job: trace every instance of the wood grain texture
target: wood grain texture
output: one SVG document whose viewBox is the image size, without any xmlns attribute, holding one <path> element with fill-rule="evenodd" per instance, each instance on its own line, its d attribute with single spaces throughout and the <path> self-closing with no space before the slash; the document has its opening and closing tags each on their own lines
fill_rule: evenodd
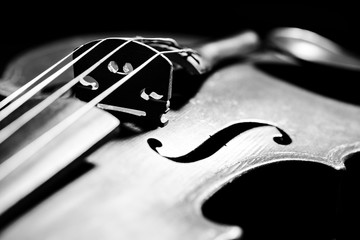
<svg viewBox="0 0 360 240">
<path fill-rule="evenodd" d="M 344 168 L 344 159 L 351 153 L 360 151 L 360 110 L 357 106 L 343 103 L 309 92 L 275 77 L 259 69 L 256 64 L 249 62 L 238 62 L 219 69 L 208 77 L 196 95 L 182 108 L 170 111 L 167 115 L 170 121 L 166 127 L 128 136 L 122 135 L 121 128 L 119 136 L 106 143 L 87 158 L 95 167 L 43 201 L 2 231 L 1 239 L 50 239 L 200 239 L 232 239 L 241 235 L 241 226 L 226 226 L 211 222 L 202 216 L 201 206 L 210 196 L 227 183 L 256 167 L 281 161 L 308 161 L 321 163 L 337 169 Z M 233 139 L 209 157 L 193 163 L 177 163 L 161 156 L 181 156 L 193 150 L 216 132 L 232 124 L 246 121 L 256 121 L 270 123 L 281 128 L 292 138 L 291 145 L 278 145 L 272 138 L 280 133 L 274 127 L 261 127 L 246 131 Z M 160 155 L 150 148 L 147 141 L 150 137 L 157 139 L 164 145 L 158 148 Z"/>
</svg>

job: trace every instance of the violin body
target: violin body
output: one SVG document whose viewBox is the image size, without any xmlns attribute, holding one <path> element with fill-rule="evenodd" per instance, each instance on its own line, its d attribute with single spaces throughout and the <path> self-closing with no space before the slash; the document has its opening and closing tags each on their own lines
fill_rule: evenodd
<svg viewBox="0 0 360 240">
<path fill-rule="evenodd" d="M 112 137 L 81 158 L 79 162 L 86 170 L 10 221 L 2 228 L 1 239 L 202 239 L 234 239 L 243 235 L 245 231 L 242 227 L 217 223 L 205 218 L 202 212 L 202 205 L 222 187 L 245 174 L 266 165 L 292 161 L 319 164 L 338 170 L 343 169 L 346 158 L 360 150 L 360 107 L 328 98 L 296 86 L 262 70 L 257 61 L 236 61 L 220 67 L 206 76 L 201 82 L 195 84 L 196 91 L 182 104 L 166 113 L 169 122 L 166 126 L 146 131 L 126 128 L 121 123 Z M 3 75 L 4 81 L 13 82 L 17 79 L 31 78 L 38 69 L 47 67 L 30 65 L 29 62 L 41 63 L 42 59 L 57 58 L 89 39 L 71 40 L 29 53 L 12 64 Z M 264 63 L 279 64 L 274 57 Z M 190 88 L 193 77 L 183 83 Z M 173 90 L 181 84 L 174 79 Z M 51 190 L 52 184 L 48 183 L 47 191 Z M 2 89 L 2 94 L 6 95 L 6 90 Z M 241 188 L 236 194 L 241 195 Z M 184 39 L 185 44 L 191 40 Z"/>
</svg>

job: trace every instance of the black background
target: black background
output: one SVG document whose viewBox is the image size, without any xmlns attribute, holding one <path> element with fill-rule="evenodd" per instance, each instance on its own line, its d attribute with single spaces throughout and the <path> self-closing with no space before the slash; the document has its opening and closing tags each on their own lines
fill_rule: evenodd
<svg viewBox="0 0 360 240">
<path fill-rule="evenodd" d="M 86 34 L 98 33 L 136 31 L 180 33 L 218 37 L 238 32 L 244 29 L 253 29 L 263 36 L 273 28 L 283 26 L 299 27 L 314 31 L 337 42 L 354 53 L 360 54 L 360 43 L 358 14 L 355 7 L 351 5 L 336 5 L 286 4 L 246 4 L 234 1 L 230 4 L 223 1 L 210 1 L 205 3 L 190 1 L 156 3 L 156 2 L 119 1 L 111 2 L 104 1 L 72 2 L 45 2 L 37 4 L 16 2 L 8 4 L 3 10 L 1 16 L 1 45 L 0 66 L 2 71 L 8 61 L 19 54 L 34 47 L 52 41 L 68 37 Z"/>
<path fill-rule="evenodd" d="M 98 33 L 131 32 L 151 32 L 191 34 L 217 38 L 247 29 L 253 29 L 263 37 L 272 29 L 278 27 L 297 27 L 307 29 L 320 34 L 338 43 L 346 49 L 355 54 L 360 56 L 359 11 L 354 5 L 331 4 L 322 5 L 302 4 L 246 4 L 234 1 L 230 4 L 223 1 L 209 1 L 204 3 L 192 1 L 169 1 L 164 3 L 152 2 L 129 2 L 120 0 L 112 2 L 102 0 L 79 3 L 74 2 L 42 1 L 38 5 L 33 2 L 25 4 L 20 2 L 8 3 L 2 7 L 0 18 L 1 23 L 0 54 L 0 71 L 3 71 L 9 61 L 23 52 L 46 43 L 68 37 Z M 352 95 L 358 99 L 358 88 L 336 80 L 333 84 L 336 93 L 340 92 L 341 97 Z M 350 219 L 342 225 L 348 224 L 353 213 L 359 213 L 358 202 L 352 199 L 359 199 L 350 194 L 349 198 L 345 198 L 345 202 L 352 201 L 343 219 Z M 320 83 L 318 88 L 323 89 L 325 84 Z M 359 176 L 357 166 L 354 176 Z M 358 182 L 350 178 L 349 182 Z M 356 104 L 360 105 L 360 101 L 356 100 Z M 333 97 L 333 92 L 327 94 Z M 352 94 L 347 93 L 352 89 Z M 351 189 L 357 189 L 356 185 Z M 358 226 L 354 228 L 357 232 Z M 262 221 L 267 223 L 271 221 Z"/>
</svg>

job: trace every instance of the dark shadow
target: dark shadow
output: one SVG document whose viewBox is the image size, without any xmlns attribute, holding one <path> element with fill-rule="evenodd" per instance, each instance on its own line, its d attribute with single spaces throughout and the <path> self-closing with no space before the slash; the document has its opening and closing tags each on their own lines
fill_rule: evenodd
<svg viewBox="0 0 360 240">
<path fill-rule="evenodd" d="M 202 210 L 205 217 L 215 222 L 240 226 L 243 231 L 243 240 L 271 239 L 302 239 L 311 240 L 334 239 L 336 232 L 336 212 L 338 185 L 338 173 L 333 169 L 321 164 L 306 162 L 290 161 L 266 165 L 250 171 L 225 186 L 204 203 Z"/>
<path fill-rule="evenodd" d="M 360 153 L 356 153 L 348 157 L 348 158 L 345 162 L 346 170 L 342 176 L 340 188 L 339 214 L 338 221 L 339 226 L 338 227 L 339 231 L 337 240 L 360 239 L 360 231 L 359 233 L 360 225 L 359 219 L 360 213 L 360 196 L 359 192 L 360 174 Z"/>
<path fill-rule="evenodd" d="M 264 63 L 259 62 L 256 65 L 259 69 L 279 79 L 290 83 L 318 94 L 349 103 L 360 105 L 359 91 L 360 81 L 360 72 L 358 71 L 346 70 L 338 68 L 327 67 L 319 64 L 315 64 L 307 62 L 300 62 L 300 65 L 296 66 L 296 65 Z"/>
</svg>

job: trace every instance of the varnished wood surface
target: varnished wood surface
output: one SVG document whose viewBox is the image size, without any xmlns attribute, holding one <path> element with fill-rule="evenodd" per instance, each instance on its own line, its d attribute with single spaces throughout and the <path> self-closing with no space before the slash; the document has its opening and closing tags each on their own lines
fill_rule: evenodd
<svg viewBox="0 0 360 240">
<path fill-rule="evenodd" d="M 118 119 L 107 113 L 94 108 L 86 115 L 80 118 L 73 124 L 60 134 L 53 133 L 52 129 L 57 127 L 74 112 L 85 105 L 77 99 L 63 99 L 60 101 L 56 102 L 50 110 L 45 110 L 14 134 L 1 144 L 1 159 L 8 159 L 1 163 L 0 180 L 0 213 L 2 214 L 16 203 L 28 195 L 54 175 L 80 157 L 84 152 L 109 134 L 117 127 L 119 123 Z M 45 145 L 37 140 L 42 139 L 49 139 Z M 31 107 L 26 103 L 21 113 Z M 35 101 L 31 105 L 36 105 L 39 101 Z M 0 124 L 1 128 L 6 124 Z M 35 151 L 31 149 L 40 149 Z"/>
<path fill-rule="evenodd" d="M 228 239 L 241 235 L 241 228 L 234 226 L 224 226 L 211 222 L 203 217 L 201 211 L 201 204 L 226 183 L 257 167 L 275 162 L 292 160 L 318 162 L 337 169 L 343 168 L 344 159 L 350 154 L 360 150 L 360 109 L 356 106 L 329 99 L 294 86 L 259 69 L 256 64 L 249 62 L 239 62 L 224 67 L 211 74 L 193 97 L 180 109 L 170 111 L 166 116 L 171 120 L 166 127 L 128 136 L 120 135 L 105 144 L 87 158 L 95 167 L 46 199 L 5 229 L 1 234 L 1 239 L 48 239 Z M 218 131 L 234 124 L 253 121 L 268 123 L 282 129 L 293 139 L 290 145 L 281 145 L 274 142 L 273 137 L 280 134 L 276 128 L 269 126 L 255 128 L 240 134 L 209 157 L 192 163 L 177 163 L 164 157 L 177 157 L 189 153 Z M 157 139 L 164 145 L 156 149 L 161 155 L 149 147 L 148 139 Z"/>
</svg>

